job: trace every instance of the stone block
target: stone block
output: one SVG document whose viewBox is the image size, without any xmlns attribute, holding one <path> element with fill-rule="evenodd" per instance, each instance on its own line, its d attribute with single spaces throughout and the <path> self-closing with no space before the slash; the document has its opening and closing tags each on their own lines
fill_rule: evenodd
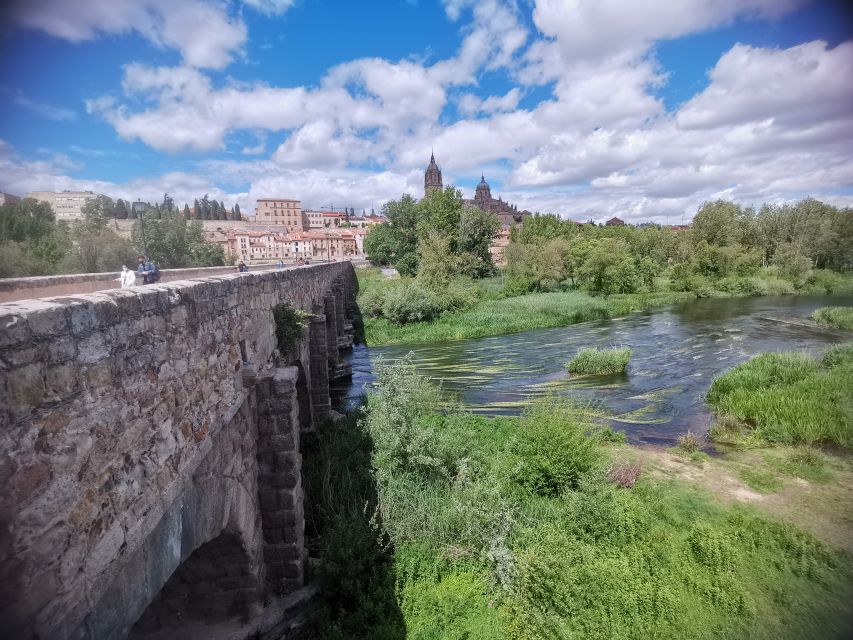
<svg viewBox="0 0 853 640">
<path fill-rule="evenodd" d="M 28 344 L 33 337 L 28 324 L 22 315 L 11 313 L 4 313 L 0 312 L 0 348 L 3 348 Z"/>
</svg>

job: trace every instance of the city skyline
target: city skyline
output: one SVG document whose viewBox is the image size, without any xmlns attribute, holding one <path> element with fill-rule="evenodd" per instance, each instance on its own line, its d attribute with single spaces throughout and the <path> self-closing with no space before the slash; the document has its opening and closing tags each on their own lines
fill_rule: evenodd
<svg viewBox="0 0 853 640">
<path fill-rule="evenodd" d="M 590 3 L 446 0 L 442 3 L 413 0 L 390 3 L 381 12 L 348 3 L 272 0 L 229 2 L 134 0 L 115 6 L 94 0 L 43 3 L 13 3 L 4 10 L 2 110 L 0 117 L 0 190 L 18 195 L 35 190 L 90 190 L 130 200 L 156 200 L 168 191 L 180 204 L 206 193 L 250 212 L 259 197 L 294 197 L 318 207 L 336 202 L 367 211 L 403 194 L 422 195 L 424 170 L 434 149 L 446 185 L 454 184 L 471 198 L 482 174 L 487 174 L 493 193 L 530 211 L 552 212 L 576 219 L 672 222 L 690 218 L 702 201 L 722 197 L 749 204 L 814 196 L 840 206 L 853 205 L 853 88 L 846 80 L 853 70 L 850 16 L 841 3 L 764 0 L 644 4 L 642 9 L 614 1 Z"/>
</svg>

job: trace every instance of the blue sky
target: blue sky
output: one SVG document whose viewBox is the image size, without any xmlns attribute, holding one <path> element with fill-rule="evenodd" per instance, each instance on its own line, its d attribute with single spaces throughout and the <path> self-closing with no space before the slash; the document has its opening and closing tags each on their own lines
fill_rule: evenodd
<svg viewBox="0 0 853 640">
<path fill-rule="evenodd" d="M 180 202 L 206 194 L 251 211 L 256 197 L 300 197 L 306 206 L 343 205 L 369 209 L 403 193 L 422 194 L 422 172 L 433 147 L 446 179 L 469 193 L 484 171 L 495 193 L 529 210 L 554 212 L 577 219 L 673 220 L 691 216 L 700 202 L 721 196 L 750 204 L 816 195 L 840 205 L 853 205 L 853 46 L 850 14 L 843 3 L 789 0 L 653 0 L 643 3 L 613 0 L 405 0 L 371 3 L 300 0 L 210 1 L 206 0 L 41 0 L 7 5 L 0 49 L 0 189 L 21 195 L 29 190 L 87 188 L 115 197 L 157 199 L 167 190 Z"/>
</svg>

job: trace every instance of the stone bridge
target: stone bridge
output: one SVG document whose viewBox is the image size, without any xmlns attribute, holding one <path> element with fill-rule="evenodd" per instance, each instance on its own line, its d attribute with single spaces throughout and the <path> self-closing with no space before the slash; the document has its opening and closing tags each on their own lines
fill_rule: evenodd
<svg viewBox="0 0 853 640">
<path fill-rule="evenodd" d="M 240 637 L 269 631 L 304 586 L 306 575 L 300 437 L 330 414 L 329 379 L 346 373 L 337 355 L 350 344 L 357 283 L 350 263 L 333 263 L 280 271 L 226 275 L 76 296 L 0 304 L 0 533 L 0 637 L 47 640 L 164 637 Z M 306 325 L 290 348 L 278 349 L 273 308 L 281 303 L 309 313 Z"/>
</svg>

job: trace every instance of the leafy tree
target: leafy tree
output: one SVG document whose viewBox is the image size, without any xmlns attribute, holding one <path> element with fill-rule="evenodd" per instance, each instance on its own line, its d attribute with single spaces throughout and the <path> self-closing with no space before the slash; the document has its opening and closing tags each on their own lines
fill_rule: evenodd
<svg viewBox="0 0 853 640">
<path fill-rule="evenodd" d="M 164 193 L 163 201 L 159 211 L 171 214 L 174 211 L 175 207 L 173 198 L 171 198 L 168 193 Z"/>
<path fill-rule="evenodd" d="M 722 200 L 703 203 L 694 218 L 690 230 L 695 245 L 703 241 L 711 245 L 724 246 L 739 241 L 739 228 L 738 223 L 741 213 L 740 207 L 734 203 Z"/>
<path fill-rule="evenodd" d="M 233 211 L 234 213 L 234 219 L 238 221 L 242 219 L 240 208 L 238 203 L 235 203 Z"/>
<path fill-rule="evenodd" d="M 396 232 L 389 223 L 384 223 L 372 226 L 364 240 L 364 249 L 371 263 L 378 266 L 386 266 L 392 263 L 396 254 L 398 239 Z"/>
<path fill-rule="evenodd" d="M 623 240 L 612 238 L 603 238 L 597 242 L 578 271 L 579 279 L 592 291 L 600 292 L 608 294 L 617 293 L 630 293 L 637 290 L 639 277 L 634 262 L 629 252 L 628 245 Z"/>
<path fill-rule="evenodd" d="M 435 190 L 427 194 L 417 205 L 418 217 L 416 225 L 419 238 L 424 238 L 432 232 L 436 232 L 450 239 L 450 248 L 452 252 L 456 252 L 463 206 L 461 191 L 452 186 L 448 186 L 442 191 Z"/>
<path fill-rule="evenodd" d="M 30 198 L 24 198 L 20 203 L 13 205 L 3 205 L 0 209 L 0 243 L 11 241 L 21 242 L 31 240 L 36 240 L 52 233 L 55 225 L 55 216 L 49 204 Z"/>
<path fill-rule="evenodd" d="M 113 212 L 114 218 L 123 220 L 128 218 L 130 216 L 128 203 L 121 199 L 116 199 L 115 206 Z"/>
<path fill-rule="evenodd" d="M 187 220 L 191 219 L 191 213 L 189 208 L 186 202 L 182 213 L 184 218 Z"/>
<path fill-rule="evenodd" d="M 450 239 L 436 231 L 433 231 L 420 241 L 419 249 L 418 279 L 433 291 L 438 291 L 448 286 L 450 282 L 459 272 L 458 258 L 450 250 Z"/>
<path fill-rule="evenodd" d="M 160 220 L 149 213 L 144 217 L 145 234 L 150 258 L 163 268 L 178 268 L 190 266 L 220 266 L 224 264 L 224 256 L 221 248 L 218 244 L 209 242 L 205 239 L 202 226 L 198 221 L 188 221 L 181 215 L 165 215 Z M 132 237 L 137 247 L 142 245 L 141 224 L 137 221 L 132 229 Z"/>
<path fill-rule="evenodd" d="M 460 264 L 465 274 L 474 277 L 483 277 L 491 274 L 494 270 L 490 250 L 491 244 L 501 225 L 499 219 L 495 213 L 483 211 L 476 207 L 465 206 L 462 210 L 460 221 L 458 237 L 458 250 L 460 254 L 467 254 Z M 448 251 L 450 248 L 450 243 L 448 238 Z M 421 253 L 423 261 L 423 251 Z"/>
<path fill-rule="evenodd" d="M 99 195 L 96 199 L 89 200 L 82 208 L 83 219 L 72 223 L 70 231 L 71 246 L 63 262 L 63 269 L 69 271 L 91 273 L 109 271 L 118 271 L 122 264 L 133 264 L 133 259 L 136 252 L 131 242 L 115 233 L 108 225 L 116 206 L 110 198 Z"/>
</svg>

